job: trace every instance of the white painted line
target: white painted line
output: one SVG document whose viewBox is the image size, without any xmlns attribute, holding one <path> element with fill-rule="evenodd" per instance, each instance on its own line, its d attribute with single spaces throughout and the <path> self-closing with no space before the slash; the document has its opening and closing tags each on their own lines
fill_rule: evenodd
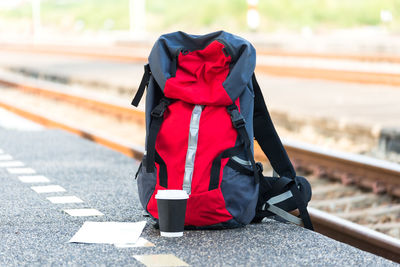
<svg viewBox="0 0 400 267">
<path fill-rule="evenodd" d="M 58 185 L 49 185 L 45 186 L 34 186 L 30 188 L 35 191 L 37 193 L 46 193 L 61 192 L 65 192 L 66 190 L 62 187 Z"/>
<path fill-rule="evenodd" d="M 3 161 L 1 162 L 0 163 L 0 167 L 23 167 L 24 165 L 24 163 L 19 161 Z"/>
<path fill-rule="evenodd" d="M 50 182 L 50 180 L 44 176 L 40 175 L 33 175 L 29 176 L 19 176 L 18 178 L 21 182 L 26 183 L 46 183 Z"/>
<path fill-rule="evenodd" d="M 87 208 L 89 209 L 68 209 L 62 210 L 71 216 L 103 216 L 104 214 L 99 211 L 95 209 L 91 209 Z"/>
<path fill-rule="evenodd" d="M 140 237 L 136 243 L 132 244 L 116 244 L 114 245 L 118 248 L 124 248 L 141 247 L 155 247 L 155 245 L 151 242 L 141 237 Z"/>
<path fill-rule="evenodd" d="M 7 168 L 7 171 L 12 174 L 33 174 L 37 172 L 34 169 L 30 168 Z"/>
<path fill-rule="evenodd" d="M 7 154 L 3 154 L 1 155 L 0 156 L 0 160 L 13 160 L 13 157 L 11 155 Z"/>
<path fill-rule="evenodd" d="M 47 197 L 48 200 L 54 204 L 58 204 L 75 203 L 81 203 L 84 201 L 79 198 L 75 196 L 58 196 L 54 197 Z"/>
<path fill-rule="evenodd" d="M 181 260 L 172 254 L 152 254 L 148 255 L 134 255 L 134 258 L 146 266 L 189 266 L 187 263 Z"/>
</svg>

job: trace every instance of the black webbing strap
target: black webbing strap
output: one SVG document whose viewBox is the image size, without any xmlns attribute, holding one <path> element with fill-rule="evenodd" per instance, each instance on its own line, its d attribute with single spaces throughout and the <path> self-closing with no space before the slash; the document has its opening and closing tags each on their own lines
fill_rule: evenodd
<svg viewBox="0 0 400 267">
<path fill-rule="evenodd" d="M 254 171 L 255 182 L 259 184 L 259 178 L 258 169 L 255 162 L 254 157 L 254 156 L 251 151 L 251 146 L 250 139 L 247 133 L 245 126 L 245 120 L 239 111 L 236 105 L 237 104 L 233 104 L 227 107 L 228 114 L 229 113 L 230 114 L 233 126 L 237 130 L 239 137 L 242 141 L 244 143 L 246 152 L 249 159 L 251 163 L 253 171 Z"/>
<path fill-rule="evenodd" d="M 262 176 L 262 173 L 260 173 L 261 176 L 260 185 L 257 208 L 257 213 L 262 216 L 263 211 L 262 210 L 262 206 L 264 206 L 269 199 L 274 196 L 282 193 L 285 192 L 284 188 L 287 187 L 288 189 L 290 183 L 294 183 L 294 180 L 286 177 L 282 177 L 275 180 L 272 185 L 269 181 L 272 177 L 266 177 Z"/>
<path fill-rule="evenodd" d="M 292 178 L 288 178 L 288 177 L 283 176 L 279 178 L 273 183 L 273 184 L 272 188 L 268 191 L 266 191 L 267 199 L 282 193 L 285 192 L 284 188 L 286 187 L 288 188 L 291 183 L 294 183 L 294 181 Z"/>
<path fill-rule="evenodd" d="M 137 107 L 144 93 L 146 87 L 148 86 L 151 75 L 151 72 L 149 64 L 145 64 L 147 65 L 144 65 L 144 73 L 140 84 L 134 98 L 133 99 L 131 103 L 133 106 Z"/>
<path fill-rule="evenodd" d="M 305 229 L 306 228 L 310 230 L 314 230 L 309 214 L 307 210 L 307 207 L 301 194 L 297 186 L 297 183 L 294 182 L 290 187 L 290 190 L 296 203 L 298 209 L 300 214 L 300 218 L 302 219 Z"/>
<path fill-rule="evenodd" d="M 155 149 L 156 139 L 161 126 L 164 119 L 164 113 L 168 106 L 172 102 L 166 98 L 162 98 L 157 106 L 152 110 L 151 115 L 151 120 L 149 128 L 149 133 L 148 135 L 146 151 L 147 151 L 146 158 L 146 172 L 149 173 L 154 172 L 155 153 Z"/>
<path fill-rule="evenodd" d="M 287 187 L 291 192 L 298 208 L 304 225 L 307 229 L 314 230 L 307 210 L 305 201 L 302 196 L 297 186 L 296 173 L 277 133 L 274 126 L 265 103 L 261 90 L 254 74 L 253 73 L 252 80 L 255 97 L 254 98 L 254 115 L 253 119 L 254 129 L 254 136 L 264 153 L 268 158 L 273 168 L 281 177 L 275 182 L 270 190 L 267 194 L 267 196 L 261 196 L 261 198 L 267 198 L 259 201 L 258 205 L 266 203 L 266 200 L 272 196 L 284 191 Z M 263 213 L 260 213 L 257 219 L 258 220 L 263 217 Z"/>
<path fill-rule="evenodd" d="M 156 150 L 155 155 L 155 163 L 156 161 L 159 165 L 159 185 L 165 188 L 168 188 L 168 180 L 167 171 L 167 167 L 164 161 L 158 153 Z"/>
<path fill-rule="evenodd" d="M 209 191 L 216 189 L 219 187 L 219 181 L 221 166 L 221 162 L 222 158 L 226 158 L 238 155 L 239 154 L 243 151 L 244 147 L 244 142 L 239 145 L 231 148 L 229 148 L 220 153 L 213 161 L 211 168 L 210 180 L 209 187 Z"/>
<path fill-rule="evenodd" d="M 260 222 L 264 217 L 269 216 L 271 212 L 274 213 L 274 211 L 268 209 L 269 205 L 267 201 L 274 196 L 290 190 L 297 208 L 299 210 L 300 216 L 305 228 L 310 230 L 314 230 L 305 202 L 301 193 L 298 187 L 299 186 L 295 179 L 290 178 L 286 177 L 281 177 L 276 180 L 271 188 L 261 188 L 262 186 L 266 187 L 266 184 L 262 182 L 260 184 L 260 190 L 259 199 L 257 205 L 257 212 L 255 217 L 254 222 Z M 262 181 L 268 179 L 266 176 Z M 282 212 L 287 212 L 289 211 L 282 210 Z"/>
<path fill-rule="evenodd" d="M 240 173 L 250 176 L 254 176 L 254 171 L 249 169 L 245 167 L 241 164 L 235 161 L 236 160 L 229 159 L 229 160 L 226 165 Z"/>
<path fill-rule="evenodd" d="M 296 175 L 295 171 L 276 131 L 268 111 L 260 88 L 256 79 L 255 75 L 253 73 L 252 80 L 255 97 L 254 98 L 254 115 L 253 119 L 254 127 L 254 136 L 264 153 L 268 158 L 273 168 L 280 176 L 284 176 L 294 178 Z"/>
</svg>

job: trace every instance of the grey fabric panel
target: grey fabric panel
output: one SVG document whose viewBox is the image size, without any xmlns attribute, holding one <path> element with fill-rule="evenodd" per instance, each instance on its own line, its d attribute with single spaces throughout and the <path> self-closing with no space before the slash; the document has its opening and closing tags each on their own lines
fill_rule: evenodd
<svg viewBox="0 0 400 267">
<path fill-rule="evenodd" d="M 155 189 L 155 188 L 157 181 L 157 172 L 147 173 L 145 169 L 145 158 L 143 158 L 141 167 L 140 168 L 138 175 L 137 182 L 139 198 L 143 208 L 147 211 L 147 205 Z"/>
<path fill-rule="evenodd" d="M 253 90 L 252 83 L 249 83 L 246 87 L 245 89 L 239 97 L 240 101 L 240 107 L 245 107 L 240 109 L 240 111 L 242 115 L 246 122 L 246 130 L 250 140 L 251 148 L 252 153 L 254 153 L 254 147 L 253 143 L 254 137 L 253 125 L 254 101 L 254 94 Z"/>
<path fill-rule="evenodd" d="M 176 54 L 176 51 L 173 51 L 173 48 L 168 46 L 166 40 L 164 40 L 162 36 L 157 42 L 156 42 L 151 51 L 149 58 L 149 65 L 153 75 L 163 91 L 167 78 L 168 80 L 171 76 L 170 72 L 171 62 Z M 178 50 L 180 48 L 175 48 Z"/>
<path fill-rule="evenodd" d="M 249 42 L 242 38 L 225 32 L 222 35 L 222 36 L 226 43 L 230 45 L 232 50 L 234 54 L 232 55 L 234 62 L 232 65 L 228 76 L 223 84 L 223 86 L 233 101 L 237 99 L 242 93 L 251 80 L 252 75 L 254 71 L 256 64 L 256 53 L 255 49 Z"/>
<path fill-rule="evenodd" d="M 226 205 L 228 212 L 233 216 L 236 221 L 242 224 L 247 224 L 251 222 L 255 215 L 255 211 L 258 198 L 259 184 L 254 183 L 254 177 L 250 176 L 244 175 L 234 170 L 228 166 L 225 166 L 223 170 L 223 178 L 221 184 L 221 189 Z"/>
</svg>

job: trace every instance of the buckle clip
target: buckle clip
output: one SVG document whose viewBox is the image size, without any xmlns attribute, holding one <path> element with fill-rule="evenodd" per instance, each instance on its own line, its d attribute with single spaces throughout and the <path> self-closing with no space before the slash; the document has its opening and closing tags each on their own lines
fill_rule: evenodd
<svg viewBox="0 0 400 267">
<path fill-rule="evenodd" d="M 233 126 L 237 129 L 238 128 L 244 127 L 246 122 L 242 115 L 238 110 L 239 109 L 235 108 L 233 109 L 229 109 L 227 110 L 231 113 L 230 114 Z"/>
<path fill-rule="evenodd" d="M 262 174 L 263 172 L 263 166 L 261 162 L 256 162 L 256 166 L 259 173 Z"/>
<path fill-rule="evenodd" d="M 170 103 L 170 101 L 164 98 L 163 97 L 160 101 L 160 102 L 151 112 L 151 116 L 156 117 L 162 117 L 165 111 Z"/>
<path fill-rule="evenodd" d="M 143 84 L 147 87 L 148 86 L 150 81 L 150 77 L 152 74 L 152 72 L 151 72 L 149 64 L 146 64 L 144 67 L 144 77 L 143 77 L 145 80 L 145 84 Z"/>
<path fill-rule="evenodd" d="M 150 74 L 151 75 L 152 74 L 151 71 L 149 64 L 145 64 L 147 65 L 144 65 L 144 72 Z"/>
<path fill-rule="evenodd" d="M 265 202 L 261 207 L 261 211 L 265 211 L 269 208 L 270 204 L 267 202 Z"/>
</svg>

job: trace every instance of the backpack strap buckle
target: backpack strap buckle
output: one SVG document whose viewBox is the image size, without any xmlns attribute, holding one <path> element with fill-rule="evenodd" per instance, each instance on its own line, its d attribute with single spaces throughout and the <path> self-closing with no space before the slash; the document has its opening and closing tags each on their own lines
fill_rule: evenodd
<svg viewBox="0 0 400 267">
<path fill-rule="evenodd" d="M 259 173 L 262 174 L 263 172 L 263 166 L 261 162 L 256 162 L 256 166 Z"/>
<path fill-rule="evenodd" d="M 151 116 L 159 118 L 162 117 L 165 111 L 170 103 L 169 99 L 163 98 L 159 101 L 161 102 L 151 111 Z"/>
<path fill-rule="evenodd" d="M 234 104 L 228 106 L 227 109 L 231 117 L 232 123 L 235 129 L 241 128 L 245 126 L 246 122 L 244 118 L 240 112 L 238 110 L 237 106 Z"/>
</svg>

